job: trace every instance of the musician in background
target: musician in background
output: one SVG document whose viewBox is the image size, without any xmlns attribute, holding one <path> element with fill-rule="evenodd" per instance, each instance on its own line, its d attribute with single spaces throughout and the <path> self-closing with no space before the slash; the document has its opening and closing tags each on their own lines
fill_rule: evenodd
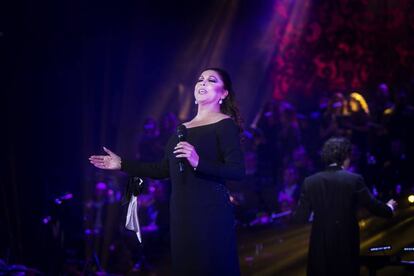
<svg viewBox="0 0 414 276">
<path fill-rule="evenodd" d="M 348 276 L 359 275 L 359 228 L 356 213 L 359 206 L 364 207 L 375 215 L 388 218 L 392 217 L 397 203 L 392 199 L 385 204 L 375 199 L 366 186 L 362 176 L 345 170 L 349 163 L 351 144 L 346 138 L 331 138 L 324 145 L 322 151 L 322 158 L 326 166 L 325 170 L 306 178 L 302 186 L 298 206 L 293 216 L 293 222 L 307 222 L 312 211 L 314 216 L 310 239 L 307 270 L 307 275 L 313 276 L 344 275 Z"/>
</svg>

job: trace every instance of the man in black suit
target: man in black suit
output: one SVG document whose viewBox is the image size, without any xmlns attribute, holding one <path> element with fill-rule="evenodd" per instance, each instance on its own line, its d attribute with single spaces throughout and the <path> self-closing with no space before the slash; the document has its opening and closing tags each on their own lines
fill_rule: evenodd
<svg viewBox="0 0 414 276">
<path fill-rule="evenodd" d="M 306 222 L 312 210 L 314 215 L 309 248 L 307 274 L 311 276 L 338 275 L 359 275 L 359 229 L 356 215 L 358 206 L 364 207 L 377 216 L 386 217 L 392 217 L 396 202 L 392 199 L 385 204 L 374 198 L 365 184 L 362 176 L 343 170 L 349 163 L 349 158 L 351 147 L 350 142 L 344 138 L 331 138 L 324 145 L 322 151 L 322 159 L 327 166 L 325 170 L 308 177 L 304 180 L 298 205 L 293 217 L 294 222 Z"/>
</svg>

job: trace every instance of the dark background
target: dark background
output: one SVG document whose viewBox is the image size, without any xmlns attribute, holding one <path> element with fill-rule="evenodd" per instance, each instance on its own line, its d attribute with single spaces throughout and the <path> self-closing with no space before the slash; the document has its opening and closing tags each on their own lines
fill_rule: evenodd
<svg viewBox="0 0 414 276">
<path fill-rule="evenodd" d="M 133 156 L 129 149 L 133 146 L 137 132 L 146 116 L 159 117 L 167 111 L 177 112 L 181 121 L 190 118 L 194 113 L 192 105 L 192 86 L 202 68 L 208 66 L 222 66 L 231 73 L 246 126 L 250 124 L 264 102 L 272 98 L 290 100 L 305 114 L 318 106 L 318 97 L 337 91 L 363 90 L 368 96 L 379 82 L 385 82 L 395 89 L 406 89 L 411 98 L 413 93 L 414 51 L 414 11 L 411 1 L 235 1 L 20 1 L 3 6 L 0 42 L 2 51 L 4 108 L 5 128 L 2 132 L 5 143 L 6 157 L 2 159 L 0 237 L 0 257 L 12 263 L 22 263 L 44 269 L 51 251 L 50 232 L 41 222 L 46 215 L 64 216 L 61 227 L 65 230 L 66 242 L 82 243 L 83 202 L 90 192 L 96 171 L 89 165 L 87 158 L 91 153 L 99 153 L 103 144 L 124 156 Z M 67 191 L 75 194 L 70 207 L 57 208 L 52 200 Z"/>
</svg>

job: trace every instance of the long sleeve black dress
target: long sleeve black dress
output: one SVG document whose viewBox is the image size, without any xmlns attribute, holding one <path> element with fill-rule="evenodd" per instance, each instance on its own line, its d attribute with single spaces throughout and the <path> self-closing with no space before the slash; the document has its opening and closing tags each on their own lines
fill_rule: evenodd
<svg viewBox="0 0 414 276">
<path fill-rule="evenodd" d="M 225 185 L 225 180 L 240 180 L 244 175 L 244 162 L 239 140 L 239 133 L 238 128 L 232 119 L 228 118 L 212 124 L 189 128 L 187 134 L 187 142 L 194 146 L 200 158 L 196 171 L 186 162 L 184 173 L 179 172 L 178 161 L 173 152 L 174 148 L 179 141 L 175 134 L 169 140 L 166 147 L 164 159 L 159 163 L 146 163 L 124 160 L 122 162 L 122 170 L 134 176 L 157 178 L 165 178 L 170 177 L 172 186 L 170 209 L 171 246 L 173 271 L 174 275 L 240 275 L 234 226 L 234 216 L 227 189 Z"/>
<path fill-rule="evenodd" d="M 307 275 L 312 276 L 326 276 L 335 275 L 346 276 L 359 275 L 359 230 L 357 216 L 357 210 L 359 206 L 365 207 L 375 215 L 383 217 L 392 217 L 393 213 L 390 207 L 374 198 L 365 184 L 362 176 L 342 170 L 339 166 L 335 166 L 306 178 L 301 190 L 301 194 L 298 206 L 294 216 L 294 221 L 299 222 L 307 221 L 311 211 L 315 213 L 311 232 L 308 259 Z"/>
</svg>

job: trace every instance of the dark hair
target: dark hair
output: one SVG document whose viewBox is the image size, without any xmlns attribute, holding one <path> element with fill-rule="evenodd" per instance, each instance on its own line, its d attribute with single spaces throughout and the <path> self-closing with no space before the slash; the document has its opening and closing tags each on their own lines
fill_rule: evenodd
<svg viewBox="0 0 414 276">
<path fill-rule="evenodd" d="M 340 167 L 343 163 L 349 156 L 351 152 L 351 145 L 350 141 L 346 138 L 342 137 L 333 137 L 326 141 L 323 146 L 321 154 L 322 160 L 325 164 L 325 165 L 329 165 L 335 163 Z"/>
<path fill-rule="evenodd" d="M 211 67 L 203 70 L 202 72 L 204 72 L 208 70 L 210 70 L 214 71 L 218 73 L 222 81 L 223 81 L 224 87 L 228 92 L 228 96 L 223 100 L 223 102 L 220 107 L 221 112 L 231 117 L 239 128 L 241 134 L 243 131 L 243 126 L 242 128 L 243 121 L 240 114 L 235 98 L 235 94 L 233 88 L 231 79 L 229 73 L 223 69 L 215 67 Z"/>
</svg>

